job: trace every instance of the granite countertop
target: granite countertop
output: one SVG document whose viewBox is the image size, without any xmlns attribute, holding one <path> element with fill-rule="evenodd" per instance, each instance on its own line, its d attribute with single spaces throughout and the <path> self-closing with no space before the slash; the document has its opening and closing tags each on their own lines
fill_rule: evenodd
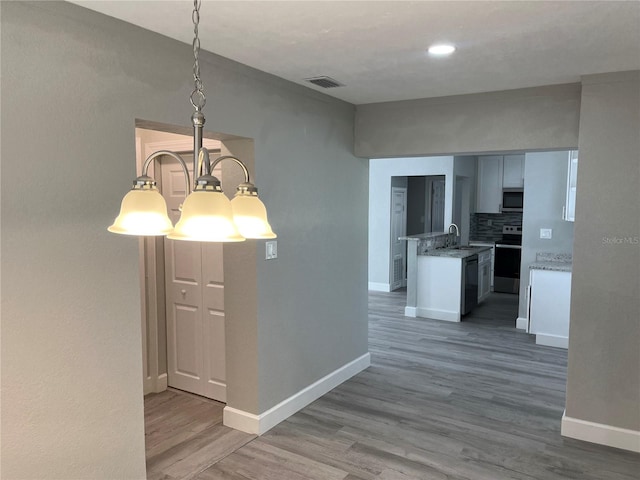
<svg viewBox="0 0 640 480">
<path fill-rule="evenodd" d="M 550 271 L 571 272 L 572 270 L 572 262 L 543 261 L 538 261 L 530 264 L 529 268 L 533 270 L 546 270 Z"/>
<path fill-rule="evenodd" d="M 480 246 L 476 247 L 469 247 L 457 248 L 453 247 L 445 248 L 440 248 L 428 251 L 419 255 L 424 256 L 455 258 L 462 259 L 474 255 L 476 255 L 482 252 L 491 250 L 491 247 L 487 246 Z"/>
<path fill-rule="evenodd" d="M 431 232 L 429 233 L 425 233 L 399 237 L 399 240 L 416 241 L 420 241 L 428 239 L 436 238 L 448 235 L 448 232 Z"/>
<path fill-rule="evenodd" d="M 469 240 L 469 244 L 474 244 L 472 243 L 478 244 L 495 246 L 496 241 L 492 240 Z"/>
<path fill-rule="evenodd" d="M 540 252 L 536 254 L 536 262 L 530 264 L 529 269 L 567 272 L 572 272 L 572 254 L 568 253 L 552 253 Z"/>
</svg>

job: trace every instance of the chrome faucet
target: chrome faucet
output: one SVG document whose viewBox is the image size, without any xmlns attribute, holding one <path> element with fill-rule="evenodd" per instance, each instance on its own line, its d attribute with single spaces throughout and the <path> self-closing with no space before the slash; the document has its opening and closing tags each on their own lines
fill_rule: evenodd
<svg viewBox="0 0 640 480">
<path fill-rule="evenodd" d="M 448 232 L 448 246 L 452 247 L 453 246 L 457 245 L 457 242 L 459 234 L 459 229 L 457 225 L 453 223 L 449 225 Z M 454 230 L 454 232 L 452 232 L 452 227 Z"/>
</svg>

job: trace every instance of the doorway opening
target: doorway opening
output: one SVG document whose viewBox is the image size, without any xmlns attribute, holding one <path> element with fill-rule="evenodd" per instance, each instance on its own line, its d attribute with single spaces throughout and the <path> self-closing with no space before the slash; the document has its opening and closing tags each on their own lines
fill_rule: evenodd
<svg viewBox="0 0 640 480">
<path fill-rule="evenodd" d="M 161 237 L 147 237 L 140 240 L 140 277 L 142 296 L 142 317 L 144 394 L 157 393 L 172 387 L 226 403 L 226 368 L 225 347 L 223 253 L 221 244 L 206 245 L 200 242 L 180 242 Z M 183 155 L 193 179 L 192 138 L 184 135 L 140 128 L 136 128 L 137 158 L 138 169 L 150 153 L 160 150 L 169 150 Z M 166 201 L 170 218 L 175 223 L 179 216 L 179 207 L 187 194 L 181 167 L 175 159 L 165 156 L 151 166 L 150 171 Z M 202 145 L 214 152 L 221 152 L 221 141 L 206 139 Z M 221 170 L 214 175 L 221 176 Z"/>
</svg>

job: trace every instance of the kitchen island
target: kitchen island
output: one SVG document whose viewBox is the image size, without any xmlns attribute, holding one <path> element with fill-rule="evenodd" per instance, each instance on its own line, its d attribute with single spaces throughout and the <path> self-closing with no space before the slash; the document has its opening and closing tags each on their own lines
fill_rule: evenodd
<svg viewBox="0 0 640 480">
<path fill-rule="evenodd" d="M 407 255 L 407 304 L 405 308 L 405 316 L 420 317 L 457 322 L 477 304 L 478 292 L 478 280 L 477 255 L 492 249 L 487 246 L 470 247 L 452 246 L 451 237 L 445 233 L 432 233 L 400 237 L 408 242 Z"/>
</svg>

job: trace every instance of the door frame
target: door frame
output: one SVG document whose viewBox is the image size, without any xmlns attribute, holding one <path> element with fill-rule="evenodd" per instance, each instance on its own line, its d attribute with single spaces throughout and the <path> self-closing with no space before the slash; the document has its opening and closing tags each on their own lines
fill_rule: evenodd
<svg viewBox="0 0 640 480">
<path fill-rule="evenodd" d="M 141 335 L 143 358 L 143 395 L 165 391 L 168 387 L 167 360 L 165 286 L 165 273 L 163 237 L 140 237 L 139 242 L 139 262 L 141 302 Z M 136 135 L 136 169 L 137 175 L 141 175 L 144 162 L 147 157 L 158 150 L 168 150 L 176 152 L 193 151 L 193 139 L 187 136 L 183 139 L 177 139 L 142 143 L 142 138 Z M 203 138 L 203 146 L 211 151 L 221 150 L 221 141 Z M 158 181 L 161 191 L 161 181 L 156 174 L 156 165 L 154 161 L 149 168 L 149 175 Z M 160 339 L 160 327 L 161 322 L 165 327 L 164 343 Z M 164 365 L 161 365 L 160 353 L 164 349 Z M 175 134 L 156 131 L 170 135 Z"/>
</svg>

